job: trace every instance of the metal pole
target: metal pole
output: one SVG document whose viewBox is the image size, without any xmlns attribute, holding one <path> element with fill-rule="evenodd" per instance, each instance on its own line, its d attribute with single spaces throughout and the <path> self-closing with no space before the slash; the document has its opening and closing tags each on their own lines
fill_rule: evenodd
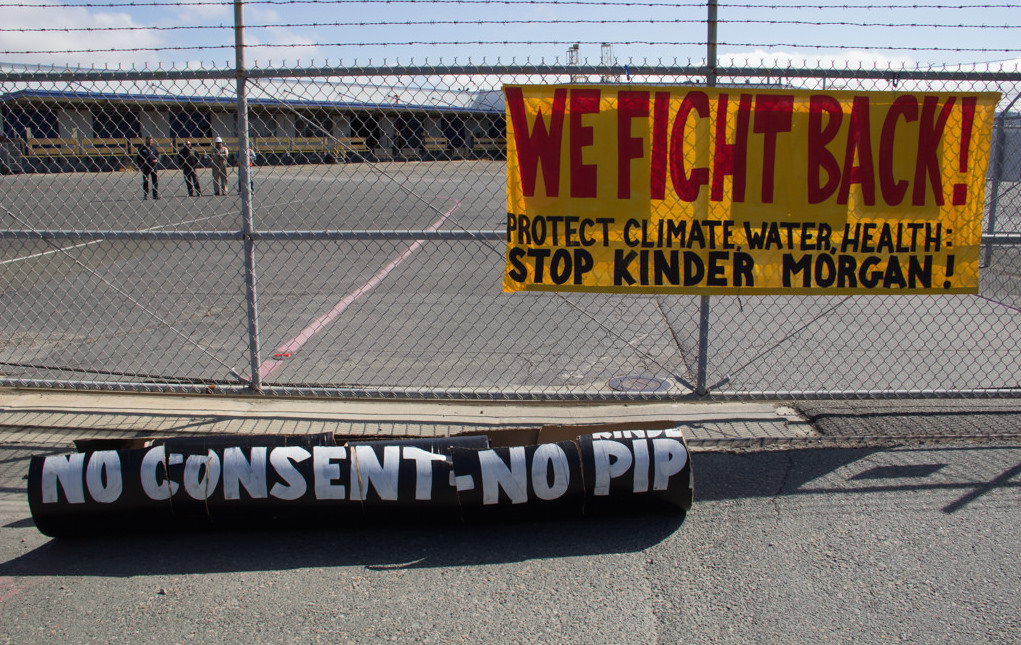
<svg viewBox="0 0 1021 645">
<path fill-rule="evenodd" d="M 717 76 L 717 0 L 708 0 L 707 7 L 708 12 L 707 19 L 707 58 L 706 62 L 707 72 L 707 86 L 712 87 L 716 86 Z"/>
<path fill-rule="evenodd" d="M 241 202 L 241 213 L 244 250 L 250 362 L 250 379 L 249 388 L 254 392 L 260 392 L 262 386 L 260 373 L 261 357 L 258 316 L 255 244 L 252 234 L 254 229 L 249 161 L 249 143 L 244 46 L 243 0 L 234 0 L 236 69 L 237 99 L 237 115 L 239 191 Z"/>
<path fill-rule="evenodd" d="M 699 329 L 696 382 L 695 393 L 701 396 L 707 394 L 708 352 L 710 324 L 710 296 L 700 296 Z M 708 87 L 715 87 L 717 80 L 717 0 L 708 0 L 707 37 L 706 81 Z"/>
</svg>

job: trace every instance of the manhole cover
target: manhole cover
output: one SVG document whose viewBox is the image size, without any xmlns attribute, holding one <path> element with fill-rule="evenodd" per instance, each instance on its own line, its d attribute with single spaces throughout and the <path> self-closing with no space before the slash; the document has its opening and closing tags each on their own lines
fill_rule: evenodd
<svg viewBox="0 0 1021 645">
<path fill-rule="evenodd" d="M 608 384 L 610 388 L 616 391 L 635 392 L 657 392 L 666 390 L 670 388 L 670 383 L 666 380 L 651 376 L 639 375 L 627 375 L 615 377 L 609 380 Z"/>
</svg>

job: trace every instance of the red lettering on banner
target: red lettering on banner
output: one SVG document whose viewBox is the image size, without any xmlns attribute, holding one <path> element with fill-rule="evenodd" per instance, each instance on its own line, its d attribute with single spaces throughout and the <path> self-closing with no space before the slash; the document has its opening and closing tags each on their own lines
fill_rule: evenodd
<svg viewBox="0 0 1021 645">
<path fill-rule="evenodd" d="M 925 96 L 919 127 L 919 136 L 912 199 L 912 205 L 918 206 L 925 205 L 926 177 L 931 184 L 936 205 L 943 205 L 944 201 L 942 181 L 938 153 L 945 126 L 955 102 L 955 98 L 949 98 L 942 108 L 940 114 L 936 116 L 938 96 Z"/>
<path fill-rule="evenodd" d="M 840 168 L 835 156 L 825 147 L 837 136 L 843 116 L 840 104 L 835 98 L 827 95 L 813 95 L 810 99 L 809 107 L 807 160 L 808 164 L 808 203 L 813 204 L 822 202 L 829 198 L 837 189 L 840 179 Z M 827 175 L 826 183 L 820 186 L 820 171 L 825 171 Z M 823 116 L 826 115 L 825 127 L 823 123 Z"/>
<path fill-rule="evenodd" d="M 572 198 L 593 198 L 597 196 L 597 164 L 584 164 L 582 148 L 592 146 L 594 139 L 593 126 L 582 126 L 582 115 L 599 113 L 600 89 L 575 89 L 571 91 L 570 108 L 570 192 Z"/>
<path fill-rule="evenodd" d="M 652 199 L 664 200 L 665 196 L 666 177 L 668 164 L 667 159 L 667 144 L 670 92 L 656 92 L 654 102 L 654 109 L 652 140 L 650 184 L 650 195 Z"/>
<path fill-rule="evenodd" d="M 848 204 L 851 184 L 860 184 L 864 205 L 875 205 L 875 190 L 874 167 L 870 134 L 869 99 L 865 96 L 857 96 L 853 98 L 842 176 L 837 202 L 841 204 Z M 858 165 L 853 162 L 857 155 Z"/>
<path fill-rule="evenodd" d="M 527 198 L 537 196 L 540 169 L 546 197 L 558 198 L 562 178 L 571 198 L 597 198 L 600 182 L 609 187 L 610 176 L 598 172 L 606 151 L 595 146 L 617 146 L 606 172 L 616 165 L 616 197 L 620 200 L 634 200 L 634 173 L 649 171 L 649 199 L 665 200 L 669 186 L 681 202 L 697 202 L 705 188 L 713 202 L 745 203 L 749 171 L 761 172 L 761 195 L 751 198 L 764 205 L 776 201 L 778 174 L 785 171 L 784 161 L 791 155 L 803 155 L 807 175 L 804 187 L 807 205 L 831 201 L 846 206 L 856 193 L 861 206 L 903 206 L 909 199 L 912 206 L 967 203 L 971 141 L 977 102 L 976 97 L 904 94 L 879 98 L 865 94 L 849 97 L 819 93 L 800 98 L 795 94 L 732 94 L 693 90 L 682 94 L 646 89 L 620 89 L 605 97 L 606 88 L 568 87 L 552 90 L 541 108 L 528 107 L 521 87 L 506 88 L 508 118 L 511 122 L 522 194 Z M 957 162 L 958 179 L 944 178 L 945 136 L 959 127 L 960 137 Z M 762 145 L 761 171 L 758 158 L 749 166 L 749 145 Z M 616 126 L 616 135 L 602 136 L 597 129 Z M 950 124 L 950 118 L 959 108 L 961 122 Z M 800 102 L 807 99 L 807 114 L 800 113 Z M 872 117 L 882 121 L 873 128 Z"/>
<path fill-rule="evenodd" d="M 693 202 L 698 198 L 700 187 L 709 183 L 709 169 L 704 167 L 693 168 L 690 175 L 685 173 L 684 150 L 684 135 L 689 115 L 694 110 L 699 117 L 707 119 L 710 115 L 709 99 L 704 92 L 693 91 L 688 93 L 683 100 L 674 121 L 670 142 L 670 171 L 672 183 L 680 199 L 687 202 Z"/>
<path fill-rule="evenodd" d="M 632 137 L 632 120 L 636 118 L 649 118 L 649 92 L 621 91 L 618 96 L 618 129 L 617 133 L 618 147 L 618 180 L 617 195 L 618 199 L 631 199 L 631 160 L 640 158 L 644 156 L 643 137 Z"/>
<path fill-rule="evenodd" d="M 748 132 L 753 97 L 747 93 L 740 96 L 734 132 L 734 144 L 727 143 L 727 112 L 728 94 L 719 94 L 716 124 L 716 149 L 714 154 L 711 199 L 717 202 L 724 200 L 724 180 L 727 175 L 733 176 L 732 191 L 732 202 L 743 202 L 745 198 Z"/>
<path fill-rule="evenodd" d="M 965 175 L 968 171 L 969 151 L 977 98 L 972 96 L 962 98 L 962 114 L 959 159 L 959 172 Z M 967 183 L 953 184 L 952 204 L 956 206 L 965 205 L 967 201 L 968 187 Z"/>
<path fill-rule="evenodd" d="M 529 132 L 521 87 L 506 87 L 507 106 L 511 116 L 523 194 L 526 198 L 534 196 L 538 166 L 541 161 L 546 195 L 550 197 L 559 197 L 561 144 L 567 96 L 566 89 L 555 89 L 549 130 L 548 131 L 540 108 L 536 112 L 536 116 L 533 129 Z"/>
<path fill-rule="evenodd" d="M 912 122 L 918 120 L 918 104 L 916 99 L 909 95 L 903 95 L 896 98 L 892 103 L 885 117 L 881 135 L 878 165 L 880 189 L 884 201 L 887 205 L 894 206 L 899 205 L 904 199 L 908 186 L 908 180 L 897 180 L 893 172 L 893 163 L 896 138 L 896 131 L 898 119 L 902 117 L 907 122 Z"/>
<path fill-rule="evenodd" d="M 754 132 L 764 134 L 764 140 L 761 199 L 763 203 L 772 203 L 774 192 L 777 135 L 781 132 L 790 132 L 792 128 L 794 99 L 794 95 L 757 95 L 755 109 Z"/>
</svg>

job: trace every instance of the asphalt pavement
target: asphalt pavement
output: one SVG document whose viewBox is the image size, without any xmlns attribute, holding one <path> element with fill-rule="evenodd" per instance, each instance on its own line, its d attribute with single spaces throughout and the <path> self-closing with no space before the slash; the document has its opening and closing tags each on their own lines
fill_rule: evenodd
<svg viewBox="0 0 1021 645">
<path fill-rule="evenodd" d="M 0 390 L 0 640 L 8 642 L 183 642 L 203 639 L 232 642 L 664 642 L 1014 642 L 1021 631 L 1021 535 L 1016 530 L 1021 492 L 1021 407 L 1010 401 L 862 402 L 571 405 L 263 399 Z M 29 515 L 24 482 L 29 455 L 68 451 L 76 438 L 171 435 L 335 432 L 339 435 L 442 436 L 473 427 L 513 427 L 543 424 L 672 419 L 684 431 L 692 451 L 696 502 L 687 515 L 629 515 L 473 524 L 425 524 L 50 539 L 37 531 Z"/>
</svg>

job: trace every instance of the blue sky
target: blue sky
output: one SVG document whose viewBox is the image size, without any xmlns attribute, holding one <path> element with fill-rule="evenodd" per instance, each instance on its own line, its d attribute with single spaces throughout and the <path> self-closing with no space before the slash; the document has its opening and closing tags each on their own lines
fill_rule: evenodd
<svg viewBox="0 0 1021 645">
<path fill-rule="evenodd" d="M 319 2 L 251 1 L 245 4 L 247 59 L 251 65 L 422 63 L 564 61 L 569 43 L 580 42 L 580 59 L 599 63 L 602 42 L 610 43 L 617 62 L 698 64 L 705 57 L 706 7 L 697 1 L 613 3 L 584 0 L 574 3 L 532 2 Z M 1021 12 L 1018 5 L 986 1 L 940 2 L 913 8 L 846 0 L 821 2 L 747 0 L 719 5 L 720 64 L 757 65 L 779 61 L 780 65 L 914 67 L 991 63 L 1015 70 L 1021 57 Z M 152 6 L 117 6 L 120 0 L 8 0 L 0 9 L 0 62 L 57 65 L 168 66 L 185 64 L 224 67 L 233 66 L 233 5 L 213 0 L 135 0 Z M 483 21 L 475 24 L 443 24 L 451 21 Z M 922 4 L 896 0 L 892 5 Z"/>
</svg>

